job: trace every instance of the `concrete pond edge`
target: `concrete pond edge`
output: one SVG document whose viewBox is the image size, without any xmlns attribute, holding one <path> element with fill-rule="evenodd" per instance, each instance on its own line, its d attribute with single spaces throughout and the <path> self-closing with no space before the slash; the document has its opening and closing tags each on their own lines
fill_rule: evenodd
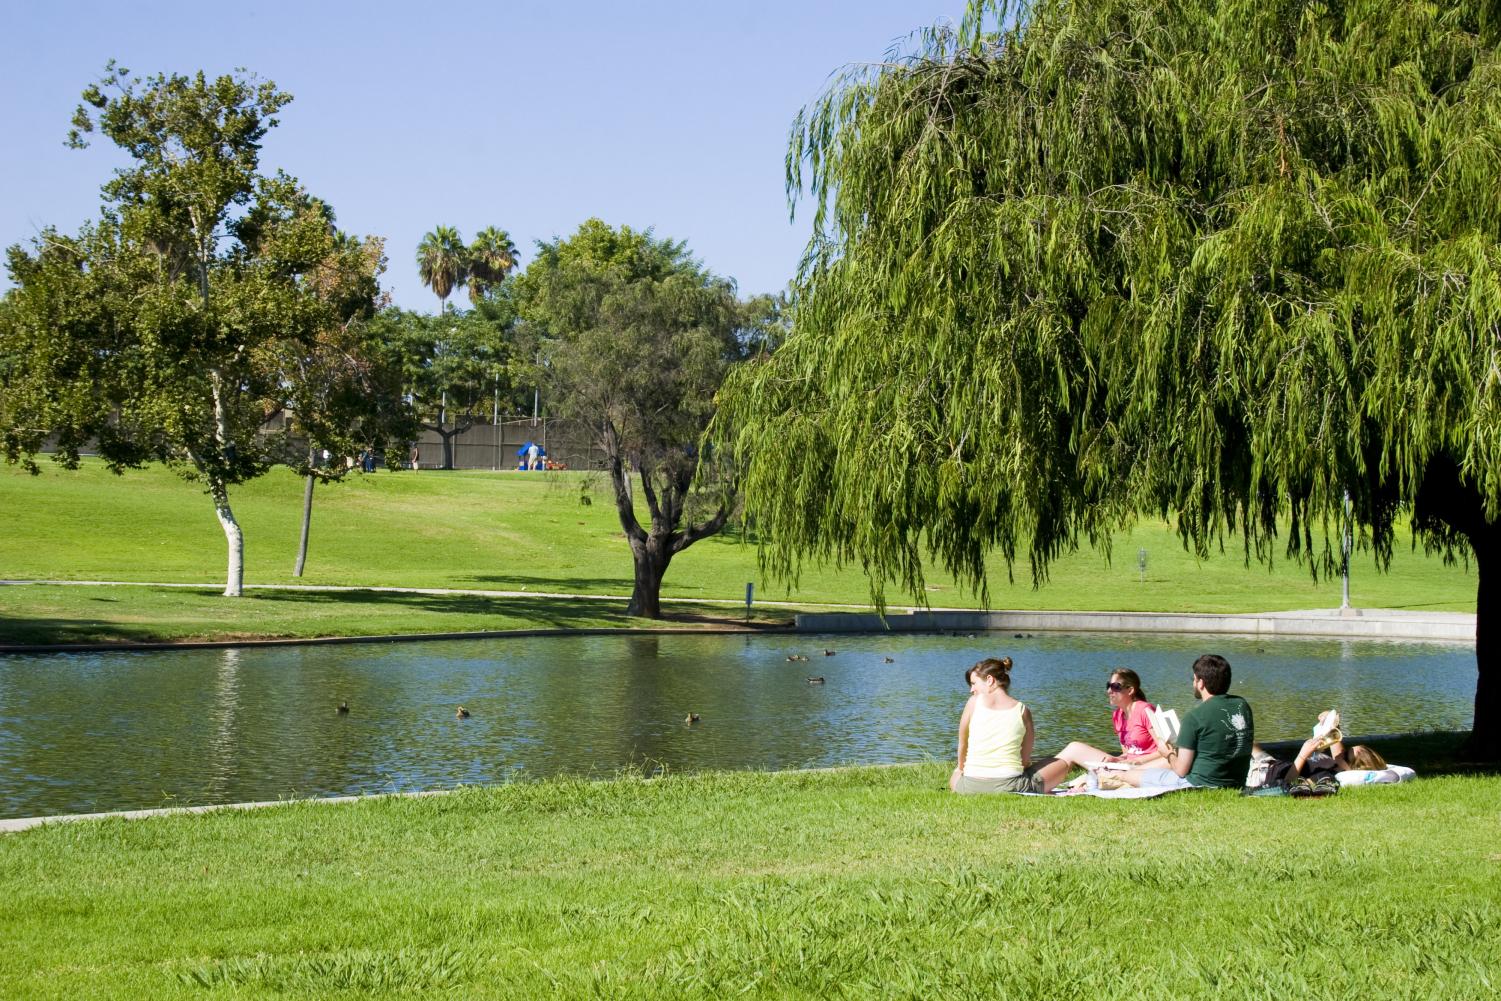
<svg viewBox="0 0 1501 1001">
<path fill-rule="evenodd" d="M 882 616 L 873 613 L 833 612 L 797 614 L 797 632 L 853 633 L 978 631 L 999 632 L 1033 632 L 1180 633 L 1184 634 L 1338 638 L 1378 640 L 1410 640 L 1474 644 L 1476 625 L 1475 614 L 1372 609 L 1336 609 L 1251 613 L 1194 613 L 1079 611 L 920 611 Z"/>
</svg>

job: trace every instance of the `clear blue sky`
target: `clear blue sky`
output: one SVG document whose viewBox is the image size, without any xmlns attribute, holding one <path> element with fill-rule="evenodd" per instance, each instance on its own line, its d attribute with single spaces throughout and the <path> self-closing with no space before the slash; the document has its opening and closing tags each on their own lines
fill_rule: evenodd
<svg viewBox="0 0 1501 1001">
<path fill-rule="evenodd" d="M 263 170 L 284 169 L 333 206 L 344 230 L 387 237 L 391 266 L 385 279 L 399 305 L 433 312 L 437 300 L 418 282 L 413 256 L 421 235 L 439 223 L 457 226 L 466 240 L 487 224 L 507 229 L 528 261 L 535 240 L 567 235 L 591 215 L 683 240 L 713 271 L 736 279 L 743 294 L 779 291 L 793 275 L 809 232 L 805 217 L 790 224 L 782 182 L 786 135 L 795 113 L 822 92 L 831 73 L 852 62 L 879 61 L 891 44 L 921 26 L 960 17 L 964 0 L 680 0 L 450 3 L 214 2 L 58 3 L 9 4 L 0 45 L 0 245 L 27 241 L 47 224 L 68 232 L 98 212 L 98 187 L 122 161 L 105 140 L 79 152 L 62 146 L 79 93 L 113 56 L 135 73 L 252 70 L 295 96 L 263 149 Z"/>
</svg>

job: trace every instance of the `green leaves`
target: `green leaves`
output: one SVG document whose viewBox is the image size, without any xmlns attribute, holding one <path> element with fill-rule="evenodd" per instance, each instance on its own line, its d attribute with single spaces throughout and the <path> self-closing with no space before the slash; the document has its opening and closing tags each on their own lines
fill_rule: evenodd
<svg viewBox="0 0 1501 1001">
<path fill-rule="evenodd" d="M 491 226 L 480 231 L 467 250 L 470 298 L 476 304 L 494 294 L 517 264 L 517 250 L 508 233 Z"/>
<path fill-rule="evenodd" d="M 229 593 L 239 592 L 238 531 L 229 512 L 226 487 L 259 475 L 283 456 L 279 435 L 265 425 L 291 407 L 298 425 L 325 446 L 350 443 L 357 431 L 365 443 L 407 427 L 386 397 L 359 392 L 376 386 L 377 362 L 355 326 L 377 308 L 384 257 L 381 240 L 358 241 L 334 230 L 332 211 L 285 174 L 263 175 L 259 168 L 260 141 L 291 97 L 253 76 L 159 75 L 142 80 L 111 62 L 102 81 L 87 88 L 74 118 L 73 145 L 97 130 L 127 152 L 131 163 L 103 185 L 107 211 L 73 238 L 46 231 L 29 250 L 13 246 L 7 257 L 16 288 L 7 293 L 0 342 L 5 381 L 0 386 L 0 432 L 8 460 L 28 463 L 51 434 L 66 464 L 89 439 L 116 469 L 156 457 L 204 484 L 213 496 L 231 548 Z"/>
<path fill-rule="evenodd" d="M 469 278 L 469 259 L 468 252 L 456 228 L 440 225 L 425 235 L 417 248 L 416 257 L 420 280 L 432 289 L 439 298 L 441 307 L 455 288 L 462 286 Z"/>
<path fill-rule="evenodd" d="M 1293 515 L 1289 552 L 1305 553 L 1310 521 L 1334 516 L 1346 490 L 1379 548 L 1398 509 L 1417 504 L 1419 483 L 1441 457 L 1478 491 L 1489 519 L 1501 514 L 1501 464 L 1495 420 L 1501 305 L 1501 70 L 1489 4 L 1233 2 L 1109 0 L 1083 5 L 1053 0 L 1020 7 L 976 2 L 958 29 L 932 28 L 877 66 L 851 69 L 795 121 L 786 163 L 789 194 L 814 196 L 816 230 L 796 286 L 793 335 L 769 360 L 731 375 L 712 434 L 744 464 L 747 510 L 770 539 L 764 558 L 771 573 L 794 577 L 802 559 L 858 562 L 872 574 L 876 598 L 893 582 L 922 600 L 923 566 L 932 560 L 984 591 L 983 553 L 998 547 L 1010 562 L 1025 548 L 1033 579 L 1080 537 L 1107 546 L 1111 529 L 1142 513 L 1175 514 L 1186 542 L 1202 553 L 1231 531 L 1244 532 L 1247 555 L 1272 558 L 1279 514 Z"/>
</svg>

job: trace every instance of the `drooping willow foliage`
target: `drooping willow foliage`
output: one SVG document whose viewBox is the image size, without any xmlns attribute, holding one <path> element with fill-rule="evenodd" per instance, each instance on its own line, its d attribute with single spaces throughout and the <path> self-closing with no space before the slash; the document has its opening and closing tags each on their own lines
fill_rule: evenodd
<svg viewBox="0 0 1501 1001">
<path fill-rule="evenodd" d="M 1329 565 L 1311 529 L 1336 517 L 1347 491 L 1379 554 L 1389 554 L 1393 516 L 1410 511 L 1430 541 L 1466 552 L 1501 511 L 1501 57 L 1501 4 L 1484 0 L 1042 0 L 1029 5 L 975 2 L 961 25 L 917 34 L 905 55 L 849 70 L 794 123 L 788 155 L 789 195 L 811 194 L 818 224 L 795 288 L 794 332 L 777 353 L 732 375 L 711 434 L 743 464 L 747 511 L 764 537 L 763 569 L 792 580 L 805 560 L 858 563 L 870 574 L 878 601 L 889 583 L 922 596 L 924 567 L 939 564 L 984 593 L 986 553 L 1027 559 L 1035 580 L 1059 552 L 1085 541 L 1108 548 L 1110 530 L 1144 514 L 1174 516 L 1186 542 L 1202 553 L 1237 531 L 1255 558 L 1275 555 L 1279 518 L 1292 520 L 1287 552 Z"/>
</svg>

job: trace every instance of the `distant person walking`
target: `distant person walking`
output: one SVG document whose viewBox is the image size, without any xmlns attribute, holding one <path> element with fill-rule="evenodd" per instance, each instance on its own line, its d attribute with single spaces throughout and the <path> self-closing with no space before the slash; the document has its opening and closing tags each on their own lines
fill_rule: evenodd
<svg viewBox="0 0 1501 1001">
<path fill-rule="evenodd" d="M 527 461 L 528 470 L 536 470 L 541 468 L 541 448 L 534 442 L 529 442 L 527 446 Z"/>
<path fill-rule="evenodd" d="M 410 462 L 412 471 L 417 471 L 420 467 L 420 450 L 417 445 L 413 445 L 410 454 Z"/>
</svg>

